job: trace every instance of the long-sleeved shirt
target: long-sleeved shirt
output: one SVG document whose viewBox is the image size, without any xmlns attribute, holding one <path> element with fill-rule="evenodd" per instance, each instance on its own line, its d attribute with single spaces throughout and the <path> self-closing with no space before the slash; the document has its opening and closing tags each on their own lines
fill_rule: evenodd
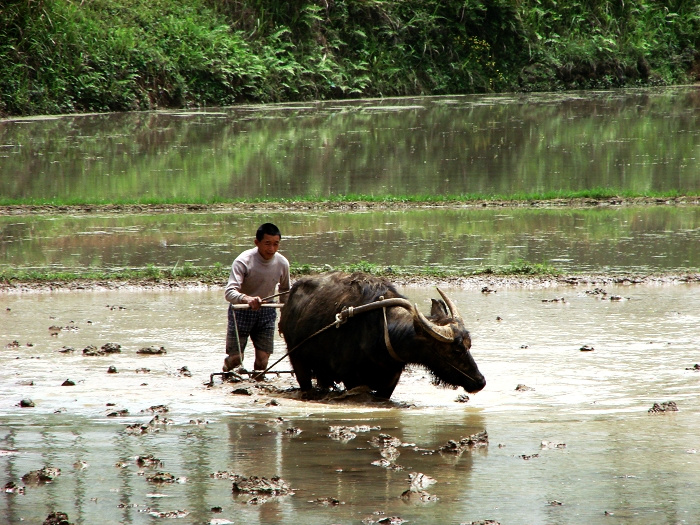
<svg viewBox="0 0 700 525">
<path fill-rule="evenodd" d="M 257 246 L 241 253 L 233 262 L 228 282 L 225 291 L 225 297 L 228 302 L 235 304 L 242 303 L 242 295 L 265 297 L 275 294 L 275 288 L 279 283 L 279 292 L 287 292 L 290 288 L 289 261 L 282 255 L 276 252 L 272 259 L 266 260 L 260 255 Z M 284 302 L 284 295 L 280 300 Z"/>
</svg>

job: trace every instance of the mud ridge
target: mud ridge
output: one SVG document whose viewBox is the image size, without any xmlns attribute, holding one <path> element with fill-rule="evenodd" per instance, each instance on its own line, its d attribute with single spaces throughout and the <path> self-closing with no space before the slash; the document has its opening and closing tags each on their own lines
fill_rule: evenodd
<svg viewBox="0 0 700 525">
<path fill-rule="evenodd" d="M 673 197 L 643 197 L 573 198 L 514 200 L 483 199 L 442 201 L 403 201 L 395 200 L 382 202 L 364 201 L 319 201 L 315 202 L 299 201 L 284 201 L 201 204 L 104 204 L 58 205 L 43 204 L 37 205 L 14 205 L 0 206 L 0 215 L 65 214 L 91 214 L 96 213 L 107 214 L 112 213 L 116 214 L 209 212 L 260 211 L 349 210 L 373 210 L 423 208 L 432 208 L 529 207 L 546 208 L 569 207 L 577 208 L 637 206 L 647 205 L 664 206 L 700 205 L 700 196 L 675 196 Z"/>
</svg>

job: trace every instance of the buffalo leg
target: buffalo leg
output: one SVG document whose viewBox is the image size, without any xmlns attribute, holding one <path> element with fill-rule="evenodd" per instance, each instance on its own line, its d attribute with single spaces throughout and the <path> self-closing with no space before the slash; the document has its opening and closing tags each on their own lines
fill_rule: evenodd
<svg viewBox="0 0 700 525">
<path fill-rule="evenodd" d="M 294 359 L 290 357 L 290 359 L 295 376 L 300 388 L 303 392 L 307 392 L 312 390 L 312 374 L 311 370 L 304 366 Z"/>
<path fill-rule="evenodd" d="M 403 370 L 398 370 L 390 379 L 385 385 L 375 390 L 376 396 L 388 399 L 390 398 L 397 385 Z"/>
</svg>

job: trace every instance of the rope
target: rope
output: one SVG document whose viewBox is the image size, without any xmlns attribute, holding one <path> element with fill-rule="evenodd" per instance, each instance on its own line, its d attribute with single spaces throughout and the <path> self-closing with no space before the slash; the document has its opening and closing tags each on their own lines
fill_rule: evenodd
<svg viewBox="0 0 700 525">
<path fill-rule="evenodd" d="M 333 326 L 338 326 L 343 323 L 339 321 L 340 314 L 336 314 L 336 321 L 317 331 L 306 338 L 289 350 L 279 359 L 272 364 L 268 366 L 265 370 L 257 373 L 250 377 L 254 378 L 262 376 L 284 359 L 288 356 L 295 350 L 312 338 Z"/>
<path fill-rule="evenodd" d="M 393 299 L 383 299 L 383 295 L 378 301 L 357 307 L 348 307 L 335 314 L 335 321 L 324 327 L 307 337 L 288 351 L 279 359 L 262 371 L 250 376 L 256 378 L 262 376 L 297 349 L 309 340 L 335 325 L 336 329 L 349 318 L 354 316 L 356 313 L 360 313 L 382 307 L 384 312 L 385 341 L 387 345 L 387 349 L 392 357 L 400 362 L 404 362 L 394 351 L 389 340 L 388 327 L 386 320 L 386 306 L 401 306 L 406 307 L 404 303 L 408 303 L 409 307 L 412 306 L 404 299 L 397 298 Z"/>
</svg>

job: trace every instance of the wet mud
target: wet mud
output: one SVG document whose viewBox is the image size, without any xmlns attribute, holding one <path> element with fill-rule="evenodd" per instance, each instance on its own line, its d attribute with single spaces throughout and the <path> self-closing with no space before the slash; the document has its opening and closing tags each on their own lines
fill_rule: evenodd
<svg viewBox="0 0 700 525">
<path fill-rule="evenodd" d="M 287 200 L 276 202 L 248 202 L 209 204 L 112 204 L 100 205 L 96 204 L 78 205 L 14 205 L 0 206 L 0 215 L 53 214 L 69 213 L 76 214 L 111 213 L 119 214 L 130 213 L 183 213 L 187 212 L 284 211 L 327 210 L 346 210 L 350 211 L 417 208 L 426 207 L 432 208 L 459 207 L 517 207 L 540 208 L 563 207 L 581 208 L 585 207 L 634 206 L 646 205 L 653 206 L 669 206 L 700 205 L 700 197 L 692 196 L 658 197 L 567 198 L 539 200 L 534 199 L 520 200 L 479 199 L 463 201 L 420 202 L 414 201 L 406 202 L 389 200 L 380 202 L 362 201 L 320 201 L 314 202 Z"/>
<path fill-rule="evenodd" d="M 219 289 L 193 286 L 172 290 L 137 288 L 35 291 L 5 294 L 4 329 L 0 350 L 6 359 L 0 401 L 4 422 L 0 453 L 4 475 L 0 514 L 7 523 L 42 522 L 49 518 L 84 524 L 110 514 L 121 524 L 176 519 L 183 523 L 287 523 L 299 518 L 306 523 L 515 523 L 525 514 L 534 522 L 603 523 L 620 518 L 646 524 L 657 523 L 659 505 L 680 514 L 692 511 L 698 486 L 696 423 L 697 413 L 697 284 L 668 279 L 577 284 L 513 279 L 448 285 L 473 335 L 472 353 L 487 379 L 487 388 L 474 396 L 434 387 L 426 370 L 407 369 L 392 400 L 377 399 L 365 389 L 318 391 L 303 400 L 287 361 L 260 381 L 239 370 L 238 378 L 221 374 L 225 325 Z M 435 289 L 408 281 L 403 291 L 425 309 Z M 285 346 L 278 340 L 274 356 L 283 356 Z"/>
</svg>

